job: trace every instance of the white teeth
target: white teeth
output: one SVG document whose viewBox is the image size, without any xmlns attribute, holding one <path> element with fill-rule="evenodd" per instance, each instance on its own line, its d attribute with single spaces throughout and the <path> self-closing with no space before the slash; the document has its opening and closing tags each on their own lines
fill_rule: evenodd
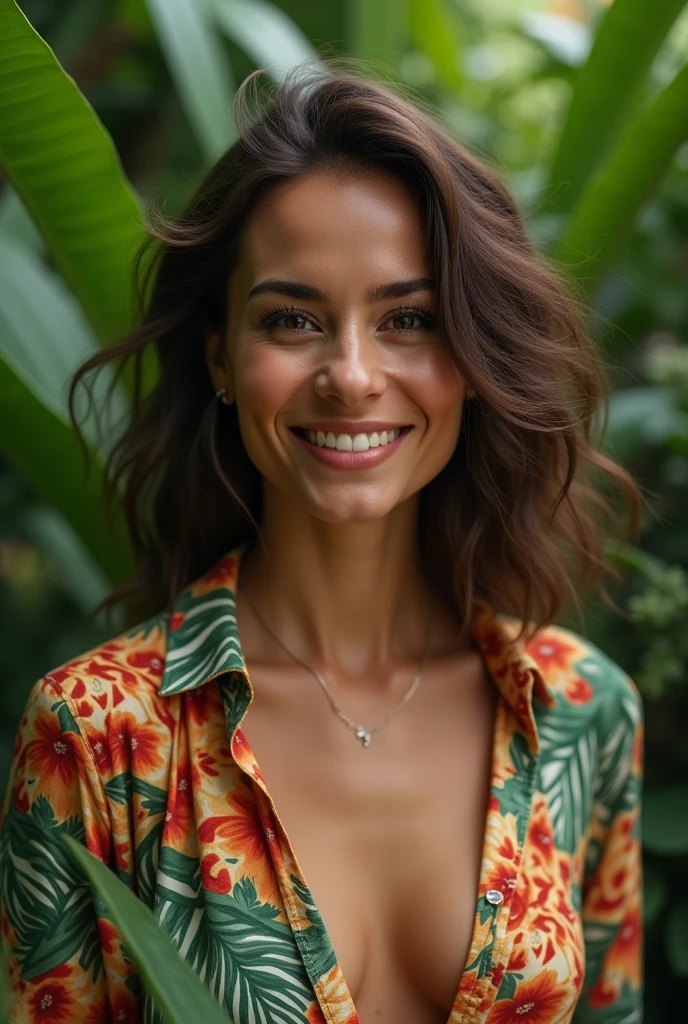
<svg viewBox="0 0 688 1024">
<path fill-rule="evenodd" d="M 310 443 L 322 447 L 335 448 L 341 451 L 352 451 L 361 452 L 391 443 L 401 434 L 402 428 L 379 432 L 373 432 L 369 434 L 361 433 L 354 435 L 343 433 L 336 434 L 331 431 L 326 433 L 320 430 L 316 431 L 306 428 L 302 432 Z"/>
</svg>

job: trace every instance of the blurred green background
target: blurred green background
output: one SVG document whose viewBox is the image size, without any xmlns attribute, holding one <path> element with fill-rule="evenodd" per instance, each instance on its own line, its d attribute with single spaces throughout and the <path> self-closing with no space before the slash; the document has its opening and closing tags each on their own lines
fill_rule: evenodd
<svg viewBox="0 0 688 1024">
<path fill-rule="evenodd" d="M 646 893 L 646 1021 L 666 1022 L 669 1007 L 681 1006 L 688 968 L 688 672 L 688 4 L 674 0 L 452 0 L 21 0 L 22 17 L 12 0 L 0 0 L 0 674 L 0 779 L 5 780 L 17 725 L 31 684 L 44 673 L 115 632 L 117 622 L 86 625 L 86 614 L 127 569 L 126 547 L 106 533 L 98 503 L 99 457 L 88 486 L 84 485 L 75 441 L 66 426 L 65 382 L 83 355 L 127 329 L 129 257 L 139 236 L 130 214 L 152 200 L 171 214 L 180 209 L 212 159 L 235 137 L 228 113 L 236 83 L 257 66 L 277 81 L 287 67 L 319 54 L 349 53 L 370 61 L 371 74 L 405 83 L 431 104 L 457 138 L 501 171 L 519 204 L 538 250 L 566 266 L 576 289 L 590 301 L 590 328 L 607 361 L 613 386 L 606 446 L 635 475 L 648 500 L 638 547 L 611 551 L 622 573 L 612 589 L 618 612 L 595 599 L 586 602 L 586 633 L 633 676 L 644 695 L 646 712 L 646 779 L 643 822 Z M 122 165 L 111 159 L 110 136 Z"/>
</svg>

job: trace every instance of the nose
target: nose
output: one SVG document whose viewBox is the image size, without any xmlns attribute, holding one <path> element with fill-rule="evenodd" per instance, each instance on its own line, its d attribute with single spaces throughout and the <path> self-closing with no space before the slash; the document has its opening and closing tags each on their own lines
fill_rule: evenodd
<svg viewBox="0 0 688 1024">
<path fill-rule="evenodd" d="M 323 361 L 315 378 L 315 389 L 319 397 L 337 401 L 348 407 L 356 407 L 368 398 L 380 396 L 386 390 L 386 379 L 383 356 L 379 345 L 358 326 L 352 323 L 332 336 L 324 348 Z"/>
</svg>

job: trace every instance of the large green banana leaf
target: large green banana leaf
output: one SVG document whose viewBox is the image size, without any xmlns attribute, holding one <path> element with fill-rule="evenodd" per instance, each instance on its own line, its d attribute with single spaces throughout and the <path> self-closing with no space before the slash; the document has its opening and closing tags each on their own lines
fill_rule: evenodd
<svg viewBox="0 0 688 1024">
<path fill-rule="evenodd" d="M 212 163 L 235 138 L 235 130 L 231 120 L 232 102 L 235 90 L 231 68 L 220 37 L 216 33 L 207 9 L 207 0 L 145 0 L 146 5 L 178 96 L 199 144 L 207 160 Z"/>
<path fill-rule="evenodd" d="M 688 139 L 688 63 L 669 84 L 659 93 L 628 130 L 609 158 L 591 182 L 574 212 L 554 252 L 555 258 L 568 266 L 570 270 L 590 291 L 618 253 L 631 230 L 636 213 L 641 205 L 650 195 L 669 165 L 679 146 Z"/>
<path fill-rule="evenodd" d="M 155 919 L 152 913 L 112 871 L 72 837 L 63 836 L 70 852 L 104 902 L 113 921 L 119 931 L 147 989 L 164 1015 L 166 1024 L 191 1024 L 200 1020 L 205 1024 L 228 1024 L 228 1018 L 203 982 L 197 976 L 187 962 L 183 960 Z"/>
<path fill-rule="evenodd" d="M 457 11 L 450 10 L 446 0 L 409 0 L 409 30 L 411 38 L 420 51 L 431 59 L 438 83 L 456 93 L 464 86 L 463 61 L 463 42 L 458 21 Z"/>
<path fill-rule="evenodd" d="M 549 209 L 565 213 L 574 208 L 588 181 L 617 140 L 639 102 L 648 70 L 670 27 L 687 0 L 630 0 L 614 0 L 603 17 L 588 59 L 577 75 L 571 102 L 555 154 L 550 165 L 547 185 Z"/>
<path fill-rule="evenodd" d="M 305 35 L 286 13 L 274 4 L 261 0 L 207 0 L 220 29 L 260 67 L 266 67 L 277 81 L 283 79 L 285 70 L 304 61 L 310 61 L 312 66 L 317 66 L 315 50 Z"/>
<path fill-rule="evenodd" d="M 37 34 L 13 0 L 0 0 L 0 164 L 39 228 L 55 264 L 79 300 L 100 341 L 107 342 L 124 334 L 131 325 L 131 260 L 144 235 L 137 198 L 124 177 L 112 140 L 71 78 L 63 71 L 49 46 Z"/>
</svg>

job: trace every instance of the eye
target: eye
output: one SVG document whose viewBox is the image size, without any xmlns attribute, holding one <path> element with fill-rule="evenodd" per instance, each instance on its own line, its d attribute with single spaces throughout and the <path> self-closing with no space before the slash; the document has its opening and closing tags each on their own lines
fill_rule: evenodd
<svg viewBox="0 0 688 1024">
<path fill-rule="evenodd" d="M 415 333 L 419 331 L 436 329 L 437 324 L 437 320 L 430 310 L 424 309 L 417 307 L 407 307 L 394 312 L 386 323 L 394 324 L 392 329 L 400 333 L 406 334 Z"/>
<path fill-rule="evenodd" d="M 309 329 L 304 325 L 312 322 L 308 314 L 293 307 L 279 307 L 263 315 L 259 321 L 259 326 L 266 330 L 283 330 L 289 332 L 296 332 Z"/>
</svg>

